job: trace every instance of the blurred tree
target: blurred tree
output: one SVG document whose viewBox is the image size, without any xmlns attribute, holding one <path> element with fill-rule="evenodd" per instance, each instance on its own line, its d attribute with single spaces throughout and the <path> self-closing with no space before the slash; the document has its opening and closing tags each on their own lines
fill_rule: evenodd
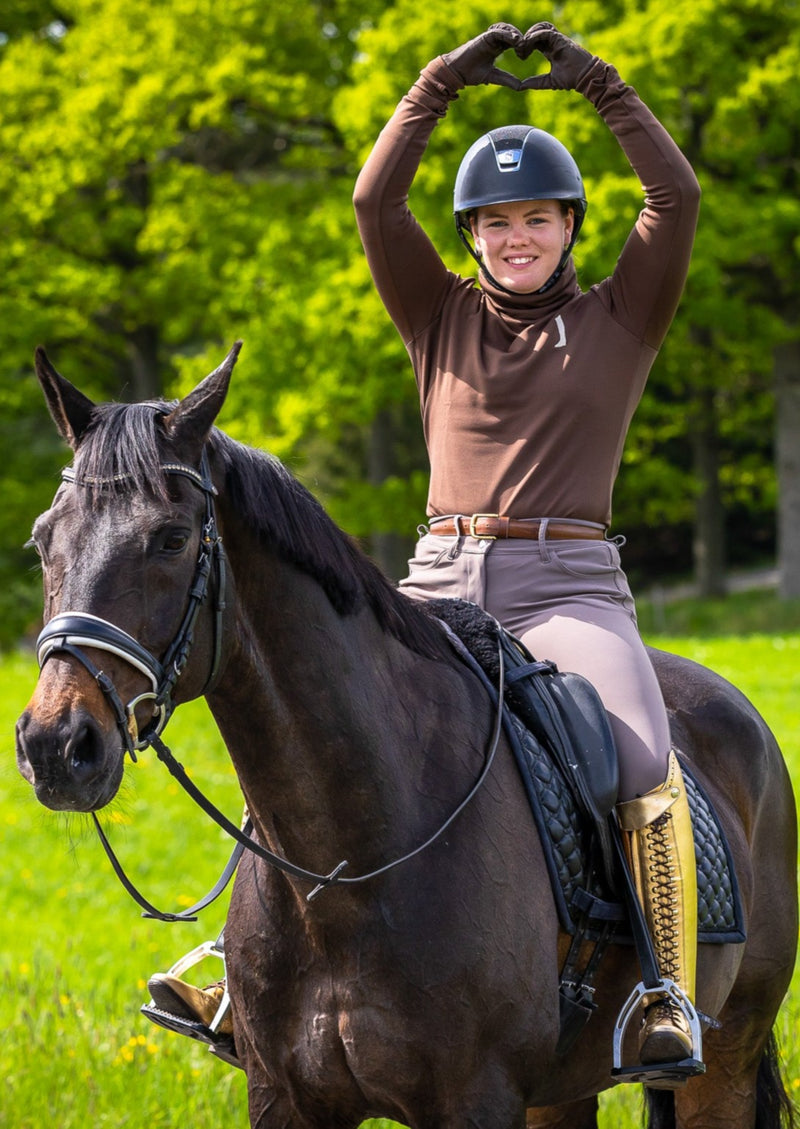
<svg viewBox="0 0 800 1129">
<path fill-rule="evenodd" d="M 616 66 L 638 90 L 692 160 L 705 192 L 691 274 L 682 306 L 656 364 L 629 438 L 615 499 L 615 524 L 633 534 L 626 559 L 663 571 L 657 554 L 671 553 L 674 568 L 676 530 L 687 529 L 685 565 L 692 549 L 695 574 L 703 593 L 714 594 L 724 590 L 727 526 L 735 519 L 735 554 L 742 560 L 742 519 L 758 545 L 772 538 L 775 487 L 771 411 L 775 390 L 775 349 L 784 361 L 778 391 L 788 408 L 777 415 L 782 432 L 798 414 L 788 373 L 800 380 L 796 357 L 782 343 L 797 340 L 796 255 L 800 218 L 797 191 L 798 94 L 795 81 L 800 23 L 797 6 L 773 0 L 666 0 L 566 1 L 556 12 L 536 11 Z M 614 139 L 580 95 L 565 92 L 517 94 L 496 88 L 466 90 L 436 131 L 412 192 L 412 206 L 446 259 L 459 264 L 450 215 L 450 189 L 461 154 L 475 137 L 496 123 L 524 119 L 558 135 L 576 156 L 588 188 L 589 212 L 575 257 L 584 289 L 608 273 L 641 205 L 641 192 Z M 339 91 L 337 119 L 350 144 L 365 149 L 422 63 L 490 23 L 495 11 L 482 1 L 449 6 L 450 19 L 432 19 L 405 0 L 399 0 L 374 29 L 363 34 L 354 83 Z M 781 493 L 787 513 L 800 511 L 800 486 L 796 458 L 800 437 L 792 430 L 782 440 L 783 466 Z M 787 556 L 800 524 L 787 517 L 782 542 L 785 575 L 800 575 Z M 528 14 L 515 5 L 503 16 L 525 30 Z M 535 65 L 504 55 L 502 62 L 519 74 Z"/>
<path fill-rule="evenodd" d="M 632 534 L 626 559 L 637 571 L 663 572 L 691 562 L 692 529 L 696 570 L 709 591 L 721 582 L 725 524 L 748 532 L 731 544 L 730 557 L 770 544 L 776 502 L 771 406 L 777 392 L 783 580 L 800 584 L 799 372 L 796 289 L 798 234 L 798 11 L 784 0 L 573 0 L 536 10 L 511 0 L 501 14 L 485 0 L 433 0 L 422 9 L 410 0 L 299 0 L 285 8 L 251 0 L 124 3 L 120 0 L 9 0 L 0 14 L 0 189 L 4 203 L 0 247 L 0 424 L 5 456 L 0 473 L 0 592 L 6 593 L 0 638 L 10 642 L 33 617 L 37 601 L 20 547 L 34 514 L 48 502 L 64 454 L 49 424 L 31 370 L 32 347 L 42 341 L 64 373 L 95 397 L 139 397 L 184 391 L 214 365 L 235 336 L 246 340 L 223 425 L 239 439 L 268 446 L 310 482 L 339 522 L 366 540 L 391 576 L 401 573 L 426 496 L 426 464 L 409 361 L 372 287 L 357 237 L 350 199 L 356 172 L 396 103 L 428 60 L 476 34 L 501 15 L 524 30 L 535 18 L 552 20 L 612 62 L 639 90 L 690 156 L 704 186 L 704 206 L 687 293 L 631 430 L 616 495 L 615 525 Z M 585 175 L 591 205 L 576 257 L 584 288 L 608 273 L 641 204 L 641 193 L 616 143 L 582 97 L 566 92 L 517 94 L 497 87 L 466 90 L 438 128 L 412 192 L 413 207 L 453 269 L 474 273 L 451 224 L 452 185 L 461 156 L 473 139 L 498 122 L 527 119 L 559 135 L 575 153 Z M 510 57 L 502 62 L 522 75 L 538 64 Z"/>
<path fill-rule="evenodd" d="M 724 588 L 722 540 L 728 527 L 740 547 L 742 528 L 771 525 L 775 494 L 773 430 L 769 423 L 770 407 L 776 402 L 781 506 L 780 550 L 785 596 L 800 594 L 800 476 L 796 456 L 800 440 L 798 404 L 800 357 L 793 345 L 800 335 L 796 289 L 800 210 L 798 188 L 800 96 L 794 77 L 800 58 L 800 15 L 796 5 L 776 0 L 702 0 L 669 4 L 652 1 L 643 12 L 637 4 L 626 4 L 622 18 L 600 38 L 597 49 L 612 52 L 631 81 L 646 87 L 648 100 L 682 145 L 703 184 L 704 200 L 692 271 L 683 304 L 650 392 L 658 395 L 665 384 L 684 387 L 688 431 L 695 454 L 695 573 L 704 594 L 717 594 Z M 762 467 L 754 474 L 753 454 L 758 452 Z M 646 45 L 636 32 L 647 22 Z"/>
<path fill-rule="evenodd" d="M 63 372 L 93 396 L 141 399 L 162 394 L 186 368 L 196 380 L 244 326 L 257 329 L 254 353 L 263 359 L 259 380 L 279 379 L 284 356 L 298 364 L 297 348 L 283 327 L 297 318 L 286 274 L 295 271 L 312 288 L 315 270 L 322 277 L 320 232 L 311 230 L 308 217 L 326 208 L 328 181 L 341 175 L 346 157 L 329 113 L 331 95 L 345 76 L 355 50 L 354 35 L 373 7 L 371 0 L 312 0 L 282 8 L 251 0 L 175 0 L 169 6 L 150 0 L 131 5 L 118 0 L 66 0 L 61 4 L 16 0 L 0 14 L 0 85 L 4 110 L 0 128 L 0 191 L 4 202 L 0 248 L 0 331 L 4 360 L 0 383 L 7 454 L 0 475 L 6 505 L 0 520 L 0 589 L 15 596 L 4 611 L 0 636 L 9 642 L 30 619 L 35 600 L 24 582 L 25 600 L 10 585 L 28 566 L 19 549 L 25 530 L 52 493 L 55 469 L 64 458 L 30 371 L 33 345 L 44 341 Z"/>
</svg>

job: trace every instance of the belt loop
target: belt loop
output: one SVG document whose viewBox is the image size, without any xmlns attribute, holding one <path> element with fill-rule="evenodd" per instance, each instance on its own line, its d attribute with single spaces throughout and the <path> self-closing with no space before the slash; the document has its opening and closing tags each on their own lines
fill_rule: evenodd
<svg viewBox="0 0 800 1129">
<path fill-rule="evenodd" d="M 463 517 L 461 514 L 454 514 L 453 519 L 455 534 L 453 544 L 447 553 L 447 559 L 453 561 L 459 556 L 462 540 L 464 535 L 461 524 Z"/>
<path fill-rule="evenodd" d="M 549 518 L 542 518 L 539 524 L 538 541 L 542 560 L 546 562 L 550 559 L 549 549 L 547 545 L 547 532 L 549 524 Z"/>
</svg>

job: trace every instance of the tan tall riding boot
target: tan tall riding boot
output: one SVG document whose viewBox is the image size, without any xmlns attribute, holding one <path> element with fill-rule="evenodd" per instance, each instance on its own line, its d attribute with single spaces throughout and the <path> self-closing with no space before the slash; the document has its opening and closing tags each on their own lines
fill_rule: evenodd
<svg viewBox="0 0 800 1129">
<path fill-rule="evenodd" d="M 642 797 L 616 805 L 637 892 L 653 942 L 661 976 L 673 980 L 694 1003 L 696 968 L 697 931 L 697 872 L 690 812 L 683 776 L 675 753 L 671 750 L 665 783 Z M 645 1016 L 639 1038 L 640 1061 L 643 1065 L 676 1062 L 691 1055 L 693 1049 L 691 1033 L 686 1017 L 676 1003 L 655 994 L 644 998 Z"/>
</svg>

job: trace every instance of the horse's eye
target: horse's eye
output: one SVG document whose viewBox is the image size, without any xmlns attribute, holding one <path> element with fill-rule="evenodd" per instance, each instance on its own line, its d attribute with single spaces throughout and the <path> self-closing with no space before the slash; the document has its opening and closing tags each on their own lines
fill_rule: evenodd
<svg viewBox="0 0 800 1129">
<path fill-rule="evenodd" d="M 46 564 L 46 555 L 44 547 L 38 540 L 33 537 L 24 543 L 24 548 L 34 550 L 42 564 Z"/>
<path fill-rule="evenodd" d="M 172 554 L 177 554 L 183 551 L 187 544 L 189 539 L 188 534 L 182 531 L 170 531 L 165 534 L 162 544 L 162 549 L 165 553 Z"/>
</svg>

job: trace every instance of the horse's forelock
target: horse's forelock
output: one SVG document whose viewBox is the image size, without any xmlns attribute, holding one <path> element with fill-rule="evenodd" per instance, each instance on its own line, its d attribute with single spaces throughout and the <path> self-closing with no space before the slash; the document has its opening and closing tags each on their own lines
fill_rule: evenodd
<svg viewBox="0 0 800 1129">
<path fill-rule="evenodd" d="M 101 404 L 94 409 L 90 426 L 84 434 L 75 459 L 75 474 L 86 488 L 93 502 L 111 487 L 118 486 L 121 491 L 141 492 L 165 501 L 167 494 L 166 478 L 162 468 L 164 457 L 159 445 L 160 434 L 158 420 L 171 407 L 166 402 L 127 404 Z"/>
</svg>

